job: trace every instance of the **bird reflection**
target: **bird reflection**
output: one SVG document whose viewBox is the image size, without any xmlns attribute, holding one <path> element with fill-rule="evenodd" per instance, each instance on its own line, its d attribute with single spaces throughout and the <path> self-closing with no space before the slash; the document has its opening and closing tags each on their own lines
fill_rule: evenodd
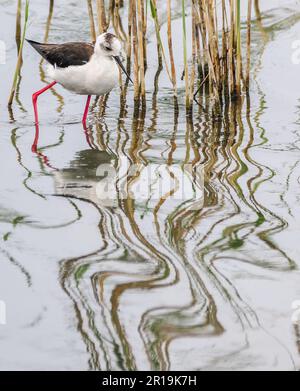
<svg viewBox="0 0 300 391">
<path fill-rule="evenodd" d="M 60 170 L 54 173 L 54 178 L 56 193 L 59 195 L 63 195 L 81 199 L 85 199 L 93 203 L 98 206 L 114 206 L 116 198 L 115 191 L 116 193 L 115 186 L 116 178 L 114 166 L 115 158 L 114 156 L 105 151 L 100 151 L 96 149 L 88 149 L 77 152 L 75 158 L 69 163 L 69 167 Z"/>
<path fill-rule="evenodd" d="M 40 128 L 39 123 L 35 123 L 35 134 L 33 143 L 31 149 L 32 152 L 37 155 L 37 156 L 45 166 L 52 169 L 56 171 L 60 170 L 54 166 L 50 161 L 48 156 L 42 150 L 47 148 L 40 148 L 38 147 L 40 134 Z M 86 124 L 83 124 L 83 130 L 88 146 L 92 149 L 97 149 L 97 147 L 94 142 L 92 136 L 92 129 L 91 127 L 87 127 Z M 60 141 L 57 143 L 60 144 Z"/>
</svg>

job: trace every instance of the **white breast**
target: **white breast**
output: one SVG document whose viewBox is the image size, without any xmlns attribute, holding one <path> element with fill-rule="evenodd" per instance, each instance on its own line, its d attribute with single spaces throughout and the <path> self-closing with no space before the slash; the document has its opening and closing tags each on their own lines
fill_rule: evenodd
<svg viewBox="0 0 300 391">
<path fill-rule="evenodd" d="M 81 95 L 103 95 L 111 91 L 115 87 L 118 82 L 119 76 L 119 70 L 117 65 L 113 58 L 102 56 L 100 58 L 94 54 L 91 58 L 89 62 L 84 65 L 78 66 L 71 66 L 64 68 L 55 67 L 49 64 L 48 66 L 47 73 L 48 77 L 62 85 L 66 89 Z"/>
</svg>

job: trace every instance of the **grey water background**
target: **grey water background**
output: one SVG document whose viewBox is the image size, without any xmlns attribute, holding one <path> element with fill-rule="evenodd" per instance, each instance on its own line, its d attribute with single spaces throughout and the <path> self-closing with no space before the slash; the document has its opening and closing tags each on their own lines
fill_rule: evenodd
<svg viewBox="0 0 300 391">
<path fill-rule="evenodd" d="M 39 148 L 50 161 L 30 152 L 35 130 L 30 94 L 44 86 L 45 79 L 39 56 L 25 44 L 21 82 L 12 114 L 6 106 L 16 61 L 15 26 L 16 2 L 1 0 L 0 5 L 0 38 L 6 45 L 6 64 L 0 66 L 0 187 L 0 299 L 6 303 L 7 323 L 0 326 L 0 369 L 14 370 L 159 369 L 184 370 L 294 370 L 300 368 L 299 349 L 299 327 L 292 324 L 292 303 L 300 299 L 299 268 L 299 193 L 300 136 L 299 65 L 293 61 L 293 42 L 300 40 L 300 1 L 261 1 L 262 21 L 258 23 L 253 15 L 253 53 L 251 76 L 251 104 L 216 123 L 196 108 L 192 124 L 187 123 L 183 106 L 184 96 L 183 83 L 179 91 L 180 115 L 175 119 L 171 89 L 165 71 L 160 74 L 158 96 L 153 95 L 152 79 L 157 69 L 155 36 L 149 35 L 149 69 L 147 75 L 147 115 L 143 122 L 133 120 L 132 93 L 128 98 L 126 115 L 120 116 L 119 89 L 115 89 L 110 95 L 103 119 L 96 106 L 90 116 L 89 134 L 96 149 L 88 144 L 80 121 L 84 107 L 84 98 L 71 94 L 58 87 L 39 98 L 40 132 Z M 133 164 L 197 163 L 204 173 L 204 201 L 200 208 L 191 208 L 183 202 L 131 199 L 120 202 L 114 207 L 103 205 L 94 192 L 100 181 L 95 170 L 103 163 L 121 170 L 122 158 L 127 158 Z M 71 2 L 56 2 L 48 42 L 90 40 L 86 2 L 75 0 Z M 47 2 L 32 0 L 27 37 L 43 41 L 48 11 Z M 176 58 L 182 58 L 181 32 L 179 26 L 174 32 Z"/>
</svg>

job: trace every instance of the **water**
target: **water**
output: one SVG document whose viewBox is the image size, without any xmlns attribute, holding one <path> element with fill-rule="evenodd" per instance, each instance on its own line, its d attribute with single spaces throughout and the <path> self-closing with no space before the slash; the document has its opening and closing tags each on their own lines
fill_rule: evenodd
<svg viewBox="0 0 300 391">
<path fill-rule="evenodd" d="M 110 95 L 103 119 L 95 106 L 86 136 L 80 122 L 84 104 L 83 98 L 72 95 L 58 87 L 39 99 L 40 128 L 39 155 L 30 152 L 35 131 L 30 94 L 42 87 L 43 74 L 38 55 L 26 45 L 18 98 L 11 113 L 5 108 L 17 55 L 14 41 L 15 5 L 8 1 L 0 2 L 1 38 L 6 44 L 6 64 L 1 66 L 0 169 L 0 299 L 6 308 L 6 325 L 0 324 L 0 368 L 25 370 L 58 369 L 105 369 L 276 370 L 299 370 L 299 327 L 292 323 L 293 303 L 300 299 L 299 272 L 299 191 L 300 105 L 297 85 L 300 65 L 294 64 L 292 42 L 300 39 L 300 12 L 299 1 L 261 1 L 262 21 L 254 26 L 251 100 L 240 107 L 230 107 L 217 122 L 196 109 L 191 123 L 184 115 L 182 84 L 180 90 L 180 114 L 174 113 L 171 90 L 164 71 L 160 76 L 160 90 L 156 97 L 151 83 L 157 64 L 151 62 L 148 74 L 147 114 L 144 120 L 133 120 L 132 98 L 129 94 L 126 111 L 120 114 L 119 93 L 118 88 Z M 89 26 L 82 16 L 86 13 L 85 2 L 74 1 L 72 7 L 56 3 L 48 41 L 89 40 Z M 42 41 L 49 9 L 33 0 L 27 37 Z M 185 198 L 157 197 L 158 185 L 177 178 L 179 186 L 190 173 L 190 166 L 199 174 L 187 182 L 188 194 Z M 155 56 L 155 39 L 149 36 L 149 52 Z M 175 52 L 182 53 L 179 28 Z M 122 197 L 123 183 L 129 183 L 130 193 Z M 191 184 L 203 189 L 193 197 Z"/>
</svg>

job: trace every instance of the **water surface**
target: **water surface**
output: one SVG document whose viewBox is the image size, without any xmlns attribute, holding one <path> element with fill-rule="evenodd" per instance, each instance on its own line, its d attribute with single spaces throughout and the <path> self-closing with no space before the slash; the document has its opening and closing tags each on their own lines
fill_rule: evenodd
<svg viewBox="0 0 300 391">
<path fill-rule="evenodd" d="M 253 23 L 253 62 L 250 100 L 224 108 L 222 116 L 215 119 L 201 109 L 195 108 L 192 122 L 185 117 L 183 84 L 179 92 L 179 114 L 174 110 L 172 93 L 165 71 L 160 74 L 158 95 L 154 93 L 152 80 L 157 68 L 154 36 L 149 37 L 149 70 L 147 76 L 147 110 L 145 118 L 133 118 L 132 93 L 130 89 L 125 111 L 121 110 L 118 87 L 110 94 L 104 114 L 95 103 L 86 133 L 80 122 L 85 100 L 58 87 L 39 98 L 40 127 L 39 154 L 31 153 L 31 146 L 35 131 L 30 95 L 46 83 L 39 57 L 29 46 L 25 47 L 21 82 L 12 112 L 8 111 L 6 105 L 16 60 L 15 29 L 15 4 L 5 0 L 0 2 L 1 37 L 7 48 L 7 63 L 0 66 L 1 81 L 0 154 L 0 300 L 6 301 L 7 325 L 0 325 L 0 369 L 28 370 L 56 369 L 83 370 L 91 369 L 228 370 L 299 370 L 299 329 L 292 324 L 292 303 L 300 298 L 299 271 L 299 191 L 300 107 L 298 83 L 300 66 L 292 62 L 292 42 L 300 39 L 300 12 L 299 1 L 261 1 L 262 21 Z M 48 41 L 89 40 L 89 31 L 85 3 L 75 0 L 70 6 L 56 2 Z M 172 198 L 169 193 L 157 198 L 157 184 L 180 176 L 183 165 L 193 168 L 200 175 L 192 177 L 191 183 L 204 191 L 198 197 Z M 42 41 L 45 32 L 48 8 L 32 0 L 28 37 Z M 174 42 L 178 59 L 181 55 L 180 30 Z M 124 198 L 120 178 L 128 184 L 131 193 Z M 152 168 L 151 180 L 145 183 L 144 167 Z M 103 180 L 106 171 L 110 173 L 109 180 Z M 107 201 L 107 188 L 113 200 Z"/>
</svg>

